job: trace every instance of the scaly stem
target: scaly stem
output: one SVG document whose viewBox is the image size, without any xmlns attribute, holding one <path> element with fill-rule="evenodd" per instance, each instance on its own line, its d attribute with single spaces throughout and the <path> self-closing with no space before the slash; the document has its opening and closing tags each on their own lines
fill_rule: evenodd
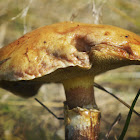
<svg viewBox="0 0 140 140">
<path fill-rule="evenodd" d="M 100 111 L 99 111 L 95 109 L 88 109 L 77 107 L 69 110 L 68 106 L 65 104 L 64 114 L 65 122 L 65 140 L 98 140 L 99 136 L 100 124 Z"/>
<path fill-rule="evenodd" d="M 86 76 L 88 77 L 82 77 L 69 80 L 63 82 L 65 90 L 66 98 L 64 113 L 65 125 L 65 139 L 68 140 L 98 140 L 99 131 L 100 125 L 100 111 L 99 111 L 95 102 L 94 92 L 93 87 L 93 78 Z"/>
</svg>

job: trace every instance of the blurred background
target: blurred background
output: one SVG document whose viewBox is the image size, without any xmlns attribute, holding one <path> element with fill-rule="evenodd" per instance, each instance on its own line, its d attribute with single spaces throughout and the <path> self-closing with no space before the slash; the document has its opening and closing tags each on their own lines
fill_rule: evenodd
<svg viewBox="0 0 140 140">
<path fill-rule="evenodd" d="M 140 0 L 0 0 L 0 47 L 4 46 L 20 37 L 24 34 L 42 26 L 63 21 L 75 21 L 87 23 L 102 24 L 108 24 L 117 26 L 134 32 L 140 35 Z M 25 99 L 16 96 L 0 88 L 0 140 L 64 140 L 64 131 L 63 120 L 57 120 L 34 100 L 34 97 L 29 99 Z M 96 77 L 95 81 L 131 105 L 132 102 L 140 87 L 140 66 L 130 66 L 110 71 Z M 103 140 L 111 125 L 119 113 L 122 115 L 121 120 L 112 130 L 109 139 L 112 140 L 119 137 L 125 122 L 129 110 L 122 104 L 106 93 L 95 88 L 96 101 L 102 113 L 101 124 L 101 131 L 100 138 Z M 58 116 L 63 118 L 63 103 L 65 99 L 63 87 L 61 84 L 53 84 L 44 85 L 40 88 L 39 93 L 36 97 L 46 105 Z M 133 113 L 130 125 L 124 140 L 140 140 L 140 118 Z M 134 109 L 140 112 L 140 98 Z"/>
</svg>

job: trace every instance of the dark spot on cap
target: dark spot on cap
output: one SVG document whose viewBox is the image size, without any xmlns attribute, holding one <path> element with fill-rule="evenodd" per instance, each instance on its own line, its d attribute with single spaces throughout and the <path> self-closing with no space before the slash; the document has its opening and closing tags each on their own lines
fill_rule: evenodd
<svg viewBox="0 0 140 140">
<path fill-rule="evenodd" d="M 19 71 L 15 72 L 15 75 L 18 77 L 24 77 L 24 76 L 23 72 Z"/>
<path fill-rule="evenodd" d="M 19 41 L 18 40 L 17 45 L 19 45 Z"/>
<path fill-rule="evenodd" d="M 107 31 L 103 34 L 106 35 L 110 35 L 110 32 Z"/>
<path fill-rule="evenodd" d="M 55 57 L 59 57 L 59 54 L 57 52 L 53 52 L 52 55 Z"/>
<path fill-rule="evenodd" d="M 45 44 L 46 42 L 47 41 L 42 42 Z"/>
<path fill-rule="evenodd" d="M 47 64 L 43 61 L 42 60 L 41 64 L 43 68 L 46 68 L 47 66 Z"/>
<path fill-rule="evenodd" d="M 130 47 L 129 46 L 125 46 L 124 48 L 123 46 L 123 50 L 124 50 L 130 55 L 134 55 Z"/>
<path fill-rule="evenodd" d="M 127 38 L 128 38 L 128 36 L 124 36 Z"/>
<path fill-rule="evenodd" d="M 78 51 L 83 52 L 89 52 L 90 51 L 92 46 L 93 46 L 92 42 L 89 41 L 89 39 L 88 41 L 86 37 L 80 36 L 76 36 L 75 39 L 75 47 L 76 47 Z"/>
</svg>

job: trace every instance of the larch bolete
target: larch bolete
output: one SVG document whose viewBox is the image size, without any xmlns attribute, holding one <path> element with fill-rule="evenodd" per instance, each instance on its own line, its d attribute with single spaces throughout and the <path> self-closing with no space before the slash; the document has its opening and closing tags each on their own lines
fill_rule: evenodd
<svg viewBox="0 0 140 140">
<path fill-rule="evenodd" d="M 85 139 L 94 140 L 98 139 L 99 128 L 100 118 L 100 112 L 95 102 L 94 95 L 93 85 L 95 76 L 106 71 L 124 66 L 131 65 L 140 65 L 140 37 L 132 32 L 116 27 L 108 25 L 99 25 L 79 23 L 69 22 L 64 22 L 51 25 L 45 26 L 28 33 L 17 40 L 4 47 L 0 51 L 0 87 L 8 90 L 18 95 L 25 97 L 29 97 L 35 95 L 42 84 L 47 83 L 53 82 L 58 83 L 62 83 L 64 86 L 66 98 L 65 113 L 65 128 L 66 126 L 65 134 L 66 139 L 71 140 L 80 140 Z"/>
</svg>

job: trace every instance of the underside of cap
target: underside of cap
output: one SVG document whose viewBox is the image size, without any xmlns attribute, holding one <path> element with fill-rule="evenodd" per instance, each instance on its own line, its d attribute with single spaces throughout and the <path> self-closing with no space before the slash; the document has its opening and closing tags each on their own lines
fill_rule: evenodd
<svg viewBox="0 0 140 140">
<path fill-rule="evenodd" d="M 139 64 L 140 56 L 140 37 L 133 33 L 120 28 L 107 25 L 99 25 L 79 23 L 67 22 L 63 22 L 43 27 L 35 30 L 25 35 L 17 40 L 6 46 L 0 49 L 0 80 L 16 81 L 21 80 L 31 80 L 36 79 L 42 80 L 48 82 L 59 82 L 71 77 L 76 77 L 76 76 L 89 74 L 96 75 L 105 71 L 119 67 L 131 64 Z"/>
</svg>

